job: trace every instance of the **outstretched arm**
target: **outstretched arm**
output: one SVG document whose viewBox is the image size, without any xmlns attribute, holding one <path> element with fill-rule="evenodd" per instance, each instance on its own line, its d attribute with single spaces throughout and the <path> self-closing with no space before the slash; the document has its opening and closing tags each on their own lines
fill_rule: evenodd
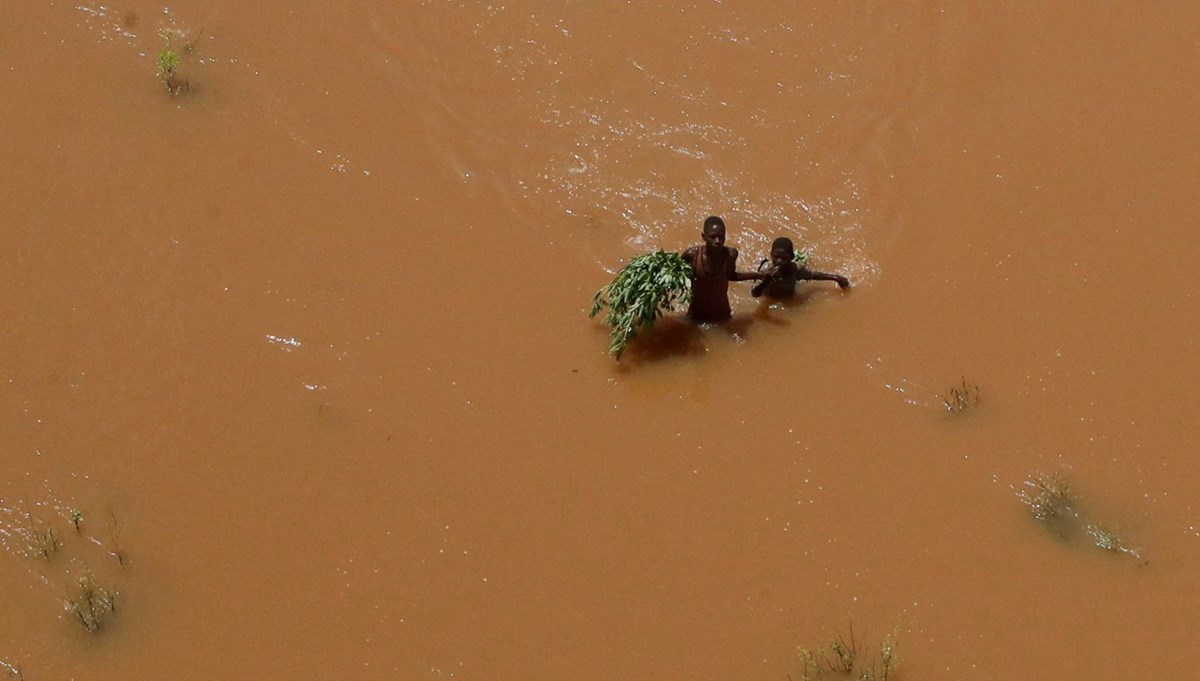
<svg viewBox="0 0 1200 681">
<path fill-rule="evenodd" d="M 738 253 L 736 249 L 730 248 L 729 253 L 728 277 L 730 281 L 743 281 L 754 280 L 763 281 L 768 279 L 768 275 L 760 272 L 738 272 L 736 269 L 736 264 Z"/>
<path fill-rule="evenodd" d="M 798 275 L 798 279 L 823 281 L 835 281 L 841 289 L 846 289 L 850 288 L 850 281 L 844 276 L 832 273 L 826 273 L 805 268 L 800 268 Z"/>
</svg>

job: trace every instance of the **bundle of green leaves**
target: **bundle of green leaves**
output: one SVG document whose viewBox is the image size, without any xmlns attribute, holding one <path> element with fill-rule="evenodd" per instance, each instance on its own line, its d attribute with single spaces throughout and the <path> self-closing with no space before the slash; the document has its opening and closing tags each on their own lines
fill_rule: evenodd
<svg viewBox="0 0 1200 681">
<path fill-rule="evenodd" d="M 678 254 L 659 251 L 637 256 L 619 270 L 613 280 L 594 295 L 590 317 L 594 317 L 604 308 L 608 308 L 603 321 L 611 328 L 611 341 L 609 350 L 618 361 L 630 341 L 649 328 L 662 315 L 690 302 L 693 273 L 691 266 Z"/>
</svg>

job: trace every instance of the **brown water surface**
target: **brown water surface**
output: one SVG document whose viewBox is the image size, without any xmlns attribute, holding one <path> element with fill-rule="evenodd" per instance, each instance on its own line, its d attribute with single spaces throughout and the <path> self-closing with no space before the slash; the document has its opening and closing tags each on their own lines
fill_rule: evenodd
<svg viewBox="0 0 1200 681">
<path fill-rule="evenodd" d="M 37 679 L 799 679 L 798 645 L 819 645 L 850 623 L 869 646 L 897 625 L 901 680 L 1181 678 L 1199 665 L 1196 564 L 1200 557 L 1197 374 L 1200 118 L 1200 5 L 1040 3 L 425 2 L 102 4 L 9 1 L 0 12 L 0 542 L 0 660 Z M 852 292 L 814 283 L 791 305 L 760 303 L 735 284 L 731 323 L 703 328 L 668 318 L 617 363 L 606 355 L 606 329 L 585 317 L 591 295 L 632 254 L 693 244 L 706 215 L 723 215 L 749 269 L 781 234 L 807 247 L 817 268 L 848 274 Z M 1136 556 L 1055 540 L 1016 495 L 1035 472 L 1064 475 L 1089 517 L 1118 531 Z M 63 611 L 64 592 L 87 570 L 119 593 L 115 615 L 90 636 Z M 196 40 L 179 69 L 191 90 L 172 98 L 154 78 L 164 27 Z M 983 399 L 966 413 L 946 414 L 939 395 L 966 379 Z M 30 537 L 53 526 L 62 547 L 45 559 Z"/>
</svg>

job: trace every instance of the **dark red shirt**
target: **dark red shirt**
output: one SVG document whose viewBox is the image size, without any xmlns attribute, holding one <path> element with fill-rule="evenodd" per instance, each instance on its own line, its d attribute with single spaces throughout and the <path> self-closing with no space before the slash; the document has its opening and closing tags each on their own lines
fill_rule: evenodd
<svg viewBox="0 0 1200 681">
<path fill-rule="evenodd" d="M 710 258 L 706 247 L 702 245 L 687 248 L 681 255 L 693 268 L 694 275 L 692 289 L 692 296 L 687 315 L 694 320 L 704 322 L 714 322 L 728 320 L 732 315 L 728 296 L 729 280 L 736 267 L 737 250 L 727 247 L 722 247 L 722 255 L 715 258 Z"/>
</svg>

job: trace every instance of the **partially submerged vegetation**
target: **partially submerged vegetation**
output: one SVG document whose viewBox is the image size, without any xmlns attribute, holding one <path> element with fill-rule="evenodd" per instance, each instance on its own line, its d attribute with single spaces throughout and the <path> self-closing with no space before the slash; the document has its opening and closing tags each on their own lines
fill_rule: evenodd
<svg viewBox="0 0 1200 681">
<path fill-rule="evenodd" d="M 907 379 L 902 379 L 887 387 L 904 396 L 907 403 L 931 409 L 940 409 L 951 414 L 962 414 L 976 409 L 981 404 L 981 391 L 978 385 L 962 377 L 958 383 L 940 392 L 920 383 Z M 918 396 L 918 393 L 927 396 Z"/>
<path fill-rule="evenodd" d="M 1089 524 L 1085 529 L 1095 547 L 1111 552 L 1127 554 L 1141 560 L 1140 554 L 1136 550 L 1126 546 L 1118 533 L 1101 524 Z"/>
<path fill-rule="evenodd" d="M 157 75 L 167 91 L 172 96 L 177 96 L 190 91 L 191 87 L 190 81 L 181 77 L 179 73 L 179 69 L 182 63 L 182 55 L 191 53 L 203 32 L 203 29 L 194 41 L 189 41 L 186 32 L 171 28 L 161 28 L 158 33 L 165 43 L 157 54 L 155 63 Z"/>
<path fill-rule="evenodd" d="M 601 310 L 608 308 L 603 321 L 611 328 L 611 341 L 609 351 L 618 361 L 630 342 L 640 334 L 648 330 L 659 317 L 689 303 L 691 296 L 692 267 L 677 253 L 658 251 L 637 256 L 619 270 L 614 279 L 594 295 L 589 316 L 594 318 Z"/>
<path fill-rule="evenodd" d="M 56 553 L 60 546 L 57 534 L 52 526 L 39 522 L 35 522 L 32 538 L 32 546 L 34 551 L 45 559 L 49 560 L 52 555 Z"/>
<path fill-rule="evenodd" d="M 74 587 L 68 589 L 64 605 L 67 612 L 89 633 L 96 633 L 107 619 L 116 609 L 116 592 L 100 584 L 90 570 L 85 567 L 83 572 L 75 581 Z"/>
<path fill-rule="evenodd" d="M 177 73 L 181 60 L 179 53 L 173 50 L 168 39 L 168 44 L 160 50 L 156 59 L 156 66 L 157 76 L 164 85 L 169 94 L 176 96 L 182 93 L 188 86 L 187 81 L 180 80 Z"/>
<path fill-rule="evenodd" d="M 950 387 L 945 393 L 936 393 L 937 397 L 941 399 L 944 407 L 949 413 L 962 413 L 978 406 L 980 402 L 980 391 L 978 385 L 968 382 L 963 376 L 959 385 Z"/>
<path fill-rule="evenodd" d="M 36 561 L 41 566 L 34 570 L 39 582 L 46 585 L 61 585 L 62 592 L 52 600 L 73 621 L 89 633 L 99 632 L 116 611 L 120 573 L 127 566 L 128 558 L 121 541 L 121 532 L 116 513 L 110 508 L 105 529 L 96 536 L 87 533 L 83 524 L 84 512 L 78 508 L 53 499 L 29 505 L 19 500 L 12 509 L 0 509 L 0 539 L 8 539 L 0 544 L 15 555 Z M 19 666 L 0 660 L 0 678 L 22 678 Z M 97 560 L 105 554 L 111 555 L 115 562 Z"/>
<path fill-rule="evenodd" d="M 122 567 L 125 565 L 126 557 L 121 541 L 121 531 L 115 513 L 109 508 L 107 530 L 108 545 L 110 552 Z"/>
<path fill-rule="evenodd" d="M 1064 477 L 1059 474 L 1034 473 L 1023 484 L 1023 489 L 1017 494 L 1030 508 L 1035 518 L 1043 521 L 1053 517 L 1060 517 L 1073 512 L 1072 497 L 1070 486 Z"/>
<path fill-rule="evenodd" d="M 799 681 L 814 681 L 847 677 L 861 681 L 887 681 L 894 677 L 897 659 L 898 626 L 894 627 L 879 643 L 875 652 L 859 650 L 863 641 L 857 638 L 851 622 L 848 637 L 836 631 L 828 644 L 815 647 L 803 646 L 799 648 L 798 657 L 801 666 Z M 795 681 L 789 674 L 789 681 Z"/>
<path fill-rule="evenodd" d="M 1086 509 L 1081 509 L 1080 500 L 1065 477 L 1058 473 L 1050 474 L 1038 472 L 1028 477 L 1017 492 L 1018 498 L 1028 506 L 1033 517 L 1062 541 L 1077 543 L 1084 542 L 1109 552 L 1129 555 L 1142 561 L 1139 551 L 1127 546 L 1119 533 L 1108 524 L 1091 520 Z"/>
</svg>

